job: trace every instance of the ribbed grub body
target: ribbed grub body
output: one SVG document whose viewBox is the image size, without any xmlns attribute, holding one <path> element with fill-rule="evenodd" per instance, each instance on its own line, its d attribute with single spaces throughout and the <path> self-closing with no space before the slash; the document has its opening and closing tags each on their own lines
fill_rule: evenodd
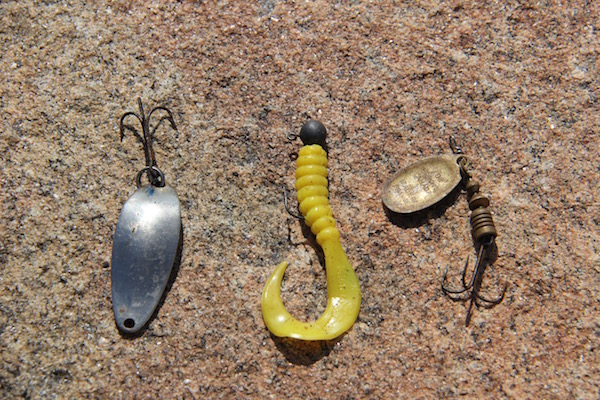
<svg viewBox="0 0 600 400">
<path fill-rule="evenodd" d="M 299 321 L 286 310 L 281 298 L 281 283 L 288 263 L 284 261 L 275 270 L 265 285 L 261 302 L 264 321 L 269 330 L 278 337 L 289 337 L 301 340 L 332 340 L 345 332 L 353 325 L 360 311 L 361 301 L 360 283 L 341 245 L 328 199 L 327 162 L 327 154 L 319 144 L 307 144 L 301 149 L 297 160 L 296 179 L 296 186 L 300 212 L 304 216 L 306 225 L 310 227 L 323 251 L 327 278 L 327 291 L 328 297 L 327 306 L 322 314 L 317 320 L 310 322 Z"/>
<path fill-rule="evenodd" d="M 296 178 L 296 183 L 297 197 L 300 211 L 305 218 L 305 222 L 316 236 L 317 241 L 321 246 L 325 240 L 334 238 L 339 240 L 339 233 L 335 225 L 328 199 L 327 163 L 328 165 L 327 154 L 321 146 L 317 145 L 309 145 L 303 147 L 300 151 L 297 161 Z"/>
</svg>

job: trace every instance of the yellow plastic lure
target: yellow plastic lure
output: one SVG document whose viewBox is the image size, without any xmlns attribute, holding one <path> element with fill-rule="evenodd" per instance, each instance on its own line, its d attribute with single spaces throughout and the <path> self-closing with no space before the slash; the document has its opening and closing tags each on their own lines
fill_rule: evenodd
<svg viewBox="0 0 600 400">
<path fill-rule="evenodd" d="M 283 276 L 288 265 L 285 260 L 275 270 L 265 285 L 262 297 L 262 308 L 263 318 L 267 327 L 277 337 L 289 337 L 302 340 L 329 340 L 338 337 L 352 326 L 358 315 L 361 303 L 361 295 L 359 281 L 340 243 L 339 236 L 328 200 L 327 162 L 327 154 L 325 150 L 326 129 L 320 122 L 309 120 L 302 127 L 300 137 L 304 145 L 300 151 L 297 161 L 296 178 L 297 197 L 300 211 L 324 252 L 326 268 L 328 300 L 326 309 L 319 319 L 313 322 L 301 322 L 290 315 L 282 302 L 280 288 Z"/>
</svg>

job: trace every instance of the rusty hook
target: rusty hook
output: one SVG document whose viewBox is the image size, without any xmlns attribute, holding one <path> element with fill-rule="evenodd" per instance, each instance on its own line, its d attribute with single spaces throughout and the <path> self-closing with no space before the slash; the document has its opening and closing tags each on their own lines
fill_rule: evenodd
<svg viewBox="0 0 600 400">
<path fill-rule="evenodd" d="M 507 287 L 506 282 L 501 294 L 497 298 L 491 299 L 484 297 L 479 294 L 486 266 L 492 263 L 492 253 L 496 248 L 495 240 L 497 233 L 489 207 L 489 199 L 479 193 L 479 184 L 471 179 L 471 176 L 467 170 L 468 162 L 465 156 L 457 160 L 460 167 L 471 213 L 470 220 L 473 240 L 477 249 L 477 258 L 470 282 L 467 284 L 466 280 L 469 258 L 468 256 L 462 273 L 462 288 L 454 289 L 446 287 L 447 268 L 444 274 L 441 284 L 441 288 L 444 294 L 456 301 L 470 301 L 466 319 L 466 327 L 470 323 L 473 305 L 490 308 L 498 304 L 503 300 Z M 450 140 L 450 147 L 455 154 L 462 154 L 462 149 L 451 135 Z M 469 294 L 466 298 L 452 295 L 459 295 L 470 290 Z"/>
<path fill-rule="evenodd" d="M 177 130 L 172 113 L 169 109 L 164 106 L 157 106 L 151 109 L 147 115 L 145 114 L 143 104 L 140 98 L 138 98 L 139 114 L 130 111 L 123 114 L 120 120 L 120 128 L 121 142 L 125 134 L 125 129 L 130 130 L 137 138 L 143 144 L 146 162 L 146 167 L 140 171 L 137 178 L 138 188 L 140 185 L 140 180 L 143 172 L 147 172 L 148 179 L 152 185 L 161 187 L 165 185 L 164 179 L 164 175 L 157 165 L 153 148 L 153 137 L 156 130 L 163 120 L 169 121 L 173 129 Z M 133 126 L 124 124 L 124 120 L 129 116 L 135 116 L 142 126 L 143 138 Z M 151 115 L 158 110 L 166 111 L 167 115 L 161 117 L 151 132 L 149 123 Z"/>
<path fill-rule="evenodd" d="M 472 309 L 473 305 L 481 306 L 486 308 L 490 308 L 500 303 L 503 299 L 508 285 L 505 283 L 501 294 L 497 298 L 491 299 L 482 296 L 479 292 L 481 288 L 485 268 L 490 262 L 490 255 L 495 245 L 495 241 L 494 237 L 489 237 L 487 242 L 481 243 L 477 252 L 477 258 L 471 279 L 469 283 L 466 282 L 466 278 L 469 261 L 468 256 L 462 273 L 462 288 L 458 289 L 450 288 L 446 286 L 446 281 L 448 269 L 447 268 L 443 276 L 441 287 L 444 294 L 456 301 L 470 301 L 465 323 L 467 327 L 470 322 L 472 314 Z M 467 298 L 452 296 L 458 295 L 471 290 Z"/>
</svg>

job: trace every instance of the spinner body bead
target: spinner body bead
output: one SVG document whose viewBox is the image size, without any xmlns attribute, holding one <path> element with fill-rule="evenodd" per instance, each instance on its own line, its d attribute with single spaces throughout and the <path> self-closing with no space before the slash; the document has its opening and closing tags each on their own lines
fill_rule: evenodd
<svg viewBox="0 0 600 400">
<path fill-rule="evenodd" d="M 493 221 L 492 212 L 488 209 L 489 203 L 489 198 L 478 193 L 480 185 L 470 179 L 466 186 L 467 187 L 469 208 L 472 212 L 470 218 L 470 222 L 472 229 L 472 235 L 474 240 L 478 243 L 489 240 L 489 238 L 494 238 L 498 235 Z"/>
</svg>

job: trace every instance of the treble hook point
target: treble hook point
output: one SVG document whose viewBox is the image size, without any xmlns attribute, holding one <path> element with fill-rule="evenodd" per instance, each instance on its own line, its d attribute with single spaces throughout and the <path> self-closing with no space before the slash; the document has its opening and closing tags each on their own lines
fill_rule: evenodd
<svg viewBox="0 0 600 400">
<path fill-rule="evenodd" d="M 140 140 L 143 145 L 146 162 L 146 166 L 138 175 L 138 187 L 139 185 L 139 178 L 144 171 L 147 173 L 148 179 L 152 185 L 161 187 L 165 185 L 164 175 L 157 165 L 153 148 L 153 135 L 156 129 L 160 124 L 162 120 L 166 119 L 170 122 L 173 129 L 177 130 L 172 113 L 169 109 L 163 106 L 154 107 L 146 116 L 141 98 L 138 98 L 139 115 L 132 111 L 122 114 L 120 121 L 120 139 L 123 140 L 125 133 L 125 129 L 129 130 Z M 163 116 L 151 132 L 149 122 L 152 114 L 158 110 L 162 110 L 166 112 L 168 116 Z M 135 116 L 142 126 L 143 137 L 131 126 L 124 123 L 126 118 L 130 116 Z"/>
</svg>

